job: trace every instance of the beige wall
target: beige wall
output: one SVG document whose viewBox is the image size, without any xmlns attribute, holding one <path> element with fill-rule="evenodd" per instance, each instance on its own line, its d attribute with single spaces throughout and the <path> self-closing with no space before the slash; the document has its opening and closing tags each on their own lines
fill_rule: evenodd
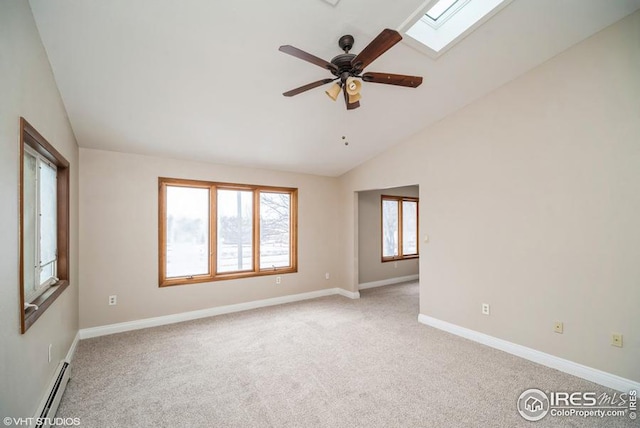
<svg viewBox="0 0 640 428">
<path fill-rule="evenodd" d="M 78 330 L 78 149 L 27 1 L 2 1 L 0 5 L 0 184 L 2 199 L 0 214 L 0 326 L 0 417 L 33 417 L 48 384 L 52 378 L 59 362 L 64 358 Z M 71 181 L 71 225 L 70 286 L 24 335 L 20 334 L 19 281 L 18 265 L 19 177 L 19 116 L 24 117 L 70 161 Z M 52 362 L 48 363 L 48 345 L 52 344 Z"/>
<path fill-rule="evenodd" d="M 418 197 L 419 186 L 406 186 L 406 187 L 358 192 L 358 282 L 361 284 L 418 274 L 419 268 L 419 259 L 400 260 L 396 262 L 381 262 L 382 255 L 381 242 L 381 195 Z"/>
<path fill-rule="evenodd" d="M 209 164 L 87 149 L 80 149 L 81 183 L 80 233 L 81 263 L 80 277 L 83 285 L 80 295 L 80 324 L 84 328 L 196 310 L 336 287 L 342 283 L 334 269 L 337 265 L 339 218 L 335 207 L 338 197 L 338 180 L 333 178 Z M 159 288 L 158 283 L 158 176 L 237 183 L 295 187 L 299 188 L 299 273 L 282 275 L 282 284 L 276 285 L 274 276 L 270 276 Z M 118 295 L 118 304 L 114 306 L 107 305 L 109 295 Z M 330 272 L 330 280 L 325 279 L 325 272 Z"/>
<path fill-rule="evenodd" d="M 640 11 L 608 28 L 418 134 L 406 142 L 342 176 L 344 218 L 355 219 L 353 199 L 354 191 L 416 183 L 420 186 L 420 233 L 430 235 L 429 243 L 421 242 L 420 275 L 420 313 L 640 382 L 640 262 Z M 347 239 L 344 268 L 346 283 L 354 289 L 357 276 L 354 258 L 354 222 L 347 222 L 343 234 Z M 624 334 L 624 348 L 610 347 L 611 332 Z M 565 331 L 562 335 L 552 332 L 553 321 L 564 321 Z M 480 315 L 482 302 L 491 304 L 491 316 Z"/>
</svg>

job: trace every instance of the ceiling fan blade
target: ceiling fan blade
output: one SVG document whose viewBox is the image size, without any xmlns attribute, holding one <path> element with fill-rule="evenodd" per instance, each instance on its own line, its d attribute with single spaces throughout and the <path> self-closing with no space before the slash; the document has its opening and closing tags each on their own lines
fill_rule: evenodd
<svg viewBox="0 0 640 428">
<path fill-rule="evenodd" d="M 389 29 L 385 29 L 351 61 L 351 65 L 359 70 L 362 70 L 380 56 L 392 47 L 402 39 L 402 37 L 397 31 Z"/>
<path fill-rule="evenodd" d="M 328 78 L 324 79 L 314 82 L 310 83 L 283 93 L 284 96 L 289 97 L 297 95 L 301 93 L 334 81 L 335 79 Z"/>
<path fill-rule="evenodd" d="M 419 86 L 423 82 L 423 78 L 419 76 L 415 76 L 401 75 L 385 73 L 367 72 L 362 75 L 362 81 L 369 82 L 387 84 L 409 87 L 415 88 Z"/>
<path fill-rule="evenodd" d="M 358 100 L 354 103 L 349 103 L 349 96 L 347 90 L 346 85 L 344 85 L 343 88 L 344 97 L 347 110 L 351 110 L 360 107 L 360 104 Z"/>
<path fill-rule="evenodd" d="M 279 47 L 279 51 L 286 53 L 295 57 L 319 66 L 325 69 L 332 71 L 337 71 L 337 66 L 320 58 L 299 49 L 289 45 L 284 45 Z"/>
</svg>

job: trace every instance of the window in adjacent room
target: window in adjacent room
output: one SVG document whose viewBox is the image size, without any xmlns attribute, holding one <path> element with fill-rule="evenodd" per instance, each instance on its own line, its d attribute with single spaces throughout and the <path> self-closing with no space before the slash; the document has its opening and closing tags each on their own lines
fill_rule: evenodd
<svg viewBox="0 0 640 428">
<path fill-rule="evenodd" d="M 382 262 L 403 259 L 414 258 L 418 257 L 418 198 L 409 197 L 387 196 L 383 195 L 381 199 L 382 237 Z"/>
<path fill-rule="evenodd" d="M 160 224 L 159 267 L 159 283 L 163 286 L 293 272 L 297 272 L 297 189 L 188 180 L 159 178 L 159 220 Z"/>
<path fill-rule="evenodd" d="M 69 211 L 69 162 L 25 120 L 21 118 L 21 132 L 20 247 L 20 269 L 21 329 L 23 333 L 30 327 L 62 292 L 68 285 Z"/>
</svg>

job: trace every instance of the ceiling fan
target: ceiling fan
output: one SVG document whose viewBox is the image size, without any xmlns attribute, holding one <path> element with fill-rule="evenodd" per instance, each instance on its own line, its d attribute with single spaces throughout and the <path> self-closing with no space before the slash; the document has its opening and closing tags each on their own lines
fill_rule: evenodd
<svg viewBox="0 0 640 428">
<path fill-rule="evenodd" d="M 374 72 L 362 73 L 365 68 L 376 59 L 400 41 L 402 37 L 396 30 L 385 29 L 367 46 L 357 55 L 349 53 L 354 43 L 354 36 L 348 35 L 341 36 L 337 44 L 345 53 L 336 56 L 329 62 L 289 45 L 279 46 L 280 51 L 329 70 L 335 77 L 320 80 L 283 93 L 287 98 L 334 81 L 339 80 L 326 93 L 335 101 L 342 90 L 348 111 L 360 107 L 360 81 L 395 85 L 416 88 L 422 83 L 423 78 L 419 76 L 413 76 Z"/>
</svg>

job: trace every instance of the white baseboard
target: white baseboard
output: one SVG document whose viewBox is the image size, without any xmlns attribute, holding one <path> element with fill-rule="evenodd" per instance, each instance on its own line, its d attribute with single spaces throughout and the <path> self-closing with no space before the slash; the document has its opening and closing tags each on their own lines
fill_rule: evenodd
<svg viewBox="0 0 640 428">
<path fill-rule="evenodd" d="M 353 292 L 341 288 L 337 288 L 334 290 L 337 290 L 337 294 L 352 299 L 359 299 L 360 295 L 359 291 Z"/>
<path fill-rule="evenodd" d="M 364 283 L 359 284 L 359 290 L 378 287 L 388 285 L 417 280 L 419 279 L 419 274 L 414 274 L 416 275 L 411 275 L 399 277 L 391 278 L 383 280 L 376 281 Z"/>
<path fill-rule="evenodd" d="M 84 339 L 96 337 L 123 332 L 170 324 L 180 322 L 243 311 L 299 301 L 334 295 L 339 295 L 353 299 L 359 298 L 359 292 L 351 292 L 341 288 L 333 288 L 309 292 L 266 299 L 199 310 L 163 316 L 113 324 L 82 329 L 79 331 L 80 339 Z"/>
<path fill-rule="evenodd" d="M 80 331 L 78 331 L 75 336 L 74 340 L 73 340 L 71 345 L 65 358 L 64 361 L 71 363 L 76 351 L 77 345 L 80 339 Z"/>
<path fill-rule="evenodd" d="M 628 379 L 549 354 L 469 329 L 434 318 L 420 314 L 417 319 L 421 323 L 468 339 L 557 370 L 622 392 L 628 392 L 632 390 L 640 391 L 640 382 Z"/>
</svg>

